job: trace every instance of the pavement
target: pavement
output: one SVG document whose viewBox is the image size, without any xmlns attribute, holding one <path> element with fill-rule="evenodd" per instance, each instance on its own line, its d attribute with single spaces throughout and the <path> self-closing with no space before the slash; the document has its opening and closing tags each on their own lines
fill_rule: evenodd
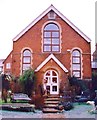
<svg viewBox="0 0 97 120">
<path fill-rule="evenodd" d="M 91 120 L 92 120 L 93 117 L 93 120 L 95 120 L 95 117 L 97 120 L 97 114 L 94 114 L 90 112 L 92 109 L 93 108 L 92 105 L 82 104 L 80 104 L 76 103 L 75 105 L 74 103 L 74 108 L 69 111 L 64 111 L 61 113 L 42 113 L 42 111 L 38 110 L 35 111 L 35 113 L 31 112 L 20 112 L 6 111 L 0 111 L 0 116 L 3 118 L 27 118 L 25 119 L 30 118 L 50 118 L 48 119 L 53 118 L 59 118 L 61 120 L 62 117 L 62 119 L 65 118 L 74 118 L 74 119 L 75 120 L 75 118 L 81 118 L 84 120 L 86 118 L 90 119 L 91 117 Z"/>
</svg>

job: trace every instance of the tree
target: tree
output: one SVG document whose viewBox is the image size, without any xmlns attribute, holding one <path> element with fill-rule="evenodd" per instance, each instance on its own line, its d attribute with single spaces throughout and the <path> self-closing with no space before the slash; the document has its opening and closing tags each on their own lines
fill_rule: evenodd
<svg viewBox="0 0 97 120">
<path fill-rule="evenodd" d="M 32 93 L 33 90 L 34 92 L 35 87 L 36 79 L 34 70 L 30 69 L 29 69 L 25 71 L 24 74 L 20 76 L 19 80 L 21 85 L 22 85 L 23 93 L 28 94 L 29 97 Z"/>
<path fill-rule="evenodd" d="M 10 84 L 8 83 L 10 83 L 10 79 L 8 75 L 2 74 L 1 78 L 2 80 L 2 98 L 6 103 L 7 101 L 7 92 L 10 88 Z"/>
<path fill-rule="evenodd" d="M 97 90 L 97 73 L 95 72 L 93 72 L 92 75 L 92 87 L 93 91 Z"/>
</svg>

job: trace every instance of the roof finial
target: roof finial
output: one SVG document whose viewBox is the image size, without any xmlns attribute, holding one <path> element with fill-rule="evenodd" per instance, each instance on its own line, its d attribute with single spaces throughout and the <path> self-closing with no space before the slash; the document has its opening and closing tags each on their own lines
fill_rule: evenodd
<svg viewBox="0 0 97 120">
<path fill-rule="evenodd" d="M 53 6 L 53 4 L 50 5 Z"/>
</svg>

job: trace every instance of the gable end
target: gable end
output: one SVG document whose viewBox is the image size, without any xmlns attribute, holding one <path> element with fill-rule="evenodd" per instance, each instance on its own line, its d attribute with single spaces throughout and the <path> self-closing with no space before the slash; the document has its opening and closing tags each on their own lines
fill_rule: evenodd
<svg viewBox="0 0 97 120">
<path fill-rule="evenodd" d="M 26 32 L 34 25 L 43 17 L 51 11 L 53 11 L 58 15 L 69 25 L 80 35 L 88 42 L 91 42 L 90 38 L 89 38 L 80 30 L 70 21 L 61 13 L 52 5 L 49 7 L 41 14 L 33 21 L 23 30 L 12 40 L 15 41 L 16 41 Z"/>
</svg>

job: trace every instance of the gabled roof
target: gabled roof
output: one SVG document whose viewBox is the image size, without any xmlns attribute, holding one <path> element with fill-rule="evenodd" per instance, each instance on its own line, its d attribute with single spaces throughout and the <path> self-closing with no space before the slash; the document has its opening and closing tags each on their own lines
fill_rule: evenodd
<svg viewBox="0 0 97 120">
<path fill-rule="evenodd" d="M 4 58 L 3 65 L 5 62 L 9 57 L 12 53 L 14 51 L 11 51 L 6 58 L 5 60 Z"/>
<path fill-rule="evenodd" d="M 38 72 L 50 59 L 53 59 L 60 67 L 61 68 L 62 68 L 64 72 L 68 72 L 68 71 L 60 61 L 52 54 L 50 54 L 41 64 L 37 67 L 35 71 Z"/>
<path fill-rule="evenodd" d="M 22 31 L 12 40 L 15 41 L 18 39 L 26 32 L 34 25 L 43 17 L 52 10 L 58 15 L 68 24 L 78 33 L 88 42 L 91 42 L 90 38 L 89 38 L 81 31 L 71 22 L 61 13 L 52 5 L 51 6 L 47 8 L 44 12 L 33 21 Z"/>
</svg>

